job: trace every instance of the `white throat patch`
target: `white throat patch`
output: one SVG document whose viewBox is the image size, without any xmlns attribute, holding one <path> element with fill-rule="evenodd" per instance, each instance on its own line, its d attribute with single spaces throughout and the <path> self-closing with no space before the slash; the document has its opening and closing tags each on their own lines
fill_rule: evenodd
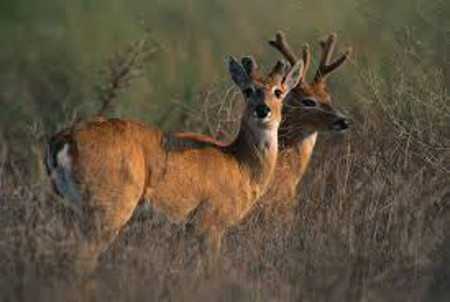
<svg viewBox="0 0 450 302">
<path fill-rule="evenodd" d="M 267 149 L 271 151 L 277 151 L 278 149 L 278 131 L 275 127 L 274 129 L 262 129 L 257 132 L 258 136 L 259 145 L 258 147 L 262 150 Z"/>
</svg>

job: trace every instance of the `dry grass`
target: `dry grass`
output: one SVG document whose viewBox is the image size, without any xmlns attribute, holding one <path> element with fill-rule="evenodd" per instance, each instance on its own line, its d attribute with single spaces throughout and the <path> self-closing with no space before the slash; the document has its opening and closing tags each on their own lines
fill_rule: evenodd
<svg viewBox="0 0 450 302">
<path fill-rule="evenodd" d="M 299 187 L 298 205 L 290 220 L 265 226 L 252 218 L 228 233 L 216 271 L 213 276 L 205 277 L 192 265 L 187 267 L 170 261 L 174 246 L 174 234 L 181 229 L 165 220 L 164 215 L 144 210 L 136 211 L 133 220 L 101 260 L 101 265 L 95 277 L 95 288 L 79 287 L 76 277 L 67 272 L 71 262 L 70 249 L 80 238 L 76 227 L 76 214 L 52 194 L 40 163 L 39 147 L 32 144 L 31 158 L 25 160 L 7 152 L 6 145 L 0 152 L 0 300 L 13 301 L 93 300 L 98 301 L 166 301 L 404 301 L 435 300 L 448 289 L 439 278 L 448 274 L 449 246 L 443 241 L 450 224 L 450 167 L 449 98 L 439 71 L 428 69 L 426 65 L 411 64 L 411 58 L 402 53 L 397 59 L 397 68 L 388 79 L 382 79 L 354 64 L 356 90 L 351 94 L 356 103 L 347 112 L 354 120 L 353 128 L 345 134 L 321 134 L 308 174 Z M 185 117 L 183 122 L 222 137 L 234 131 L 237 102 L 233 91 L 204 93 L 205 105 L 199 115 L 184 107 Z M 432 288 L 432 298 L 426 288 Z"/>
</svg>

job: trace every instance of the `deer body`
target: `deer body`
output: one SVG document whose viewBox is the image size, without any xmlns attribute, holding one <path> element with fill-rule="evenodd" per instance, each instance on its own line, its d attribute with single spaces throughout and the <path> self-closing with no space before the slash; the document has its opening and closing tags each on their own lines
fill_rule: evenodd
<svg viewBox="0 0 450 302">
<path fill-rule="evenodd" d="M 61 185 L 59 191 L 77 207 L 82 199 L 81 209 L 105 212 L 103 222 L 106 228 L 117 231 L 127 222 L 140 199 L 144 196 L 154 208 L 161 210 L 174 222 L 181 222 L 202 202 L 206 202 L 211 209 L 209 223 L 232 225 L 241 219 L 253 205 L 254 201 L 262 194 L 274 170 L 278 149 L 276 129 L 261 133 L 261 138 L 249 137 L 250 133 L 241 132 L 234 142 L 226 147 L 204 142 L 190 142 L 171 134 L 149 129 L 143 125 L 130 121 L 118 119 L 91 120 L 77 126 L 69 133 L 63 133 L 68 142 L 61 150 L 58 159 L 63 169 L 68 169 L 77 189 L 75 194 Z M 264 141 L 264 146 L 258 146 L 259 140 Z"/>
<path fill-rule="evenodd" d="M 229 144 L 216 144 L 206 141 L 185 139 L 174 134 L 160 132 L 134 122 L 121 119 L 95 118 L 52 136 L 46 161 L 49 174 L 56 191 L 72 203 L 81 212 L 82 224 L 86 238 L 79 251 L 80 260 L 87 262 L 88 268 L 81 264 L 81 270 L 91 270 L 99 254 L 107 247 L 130 218 L 140 200 L 147 199 L 154 208 L 162 210 L 173 222 L 190 222 L 195 236 L 208 239 L 212 251 L 216 254 L 220 246 L 221 238 L 226 229 L 240 221 L 263 193 L 273 174 L 278 151 L 278 127 L 281 120 L 282 98 L 299 80 L 298 72 L 302 65 L 296 64 L 290 72 L 284 75 L 285 67 L 279 64 L 265 81 L 256 81 L 248 76 L 255 63 L 248 58 L 246 69 L 233 59 L 230 63 L 230 71 L 234 81 L 244 93 L 247 101 L 241 121 L 240 130 L 235 140 Z"/>
<path fill-rule="evenodd" d="M 162 144 L 166 154 L 164 171 L 160 174 L 160 178 L 148 187 L 146 196 L 152 206 L 168 214 L 173 221 L 182 221 L 201 203 L 208 204 L 209 212 L 204 223 L 210 225 L 214 224 L 230 226 L 239 221 L 251 208 L 256 200 L 260 197 L 271 178 L 275 167 L 277 152 L 277 133 L 273 129 L 264 133 L 255 133 L 262 136 L 258 138 L 251 137 L 256 134 L 241 131 L 235 141 L 231 145 L 223 146 L 198 141 L 191 143 L 201 148 L 190 148 L 190 142 L 174 135 L 164 135 Z"/>
</svg>

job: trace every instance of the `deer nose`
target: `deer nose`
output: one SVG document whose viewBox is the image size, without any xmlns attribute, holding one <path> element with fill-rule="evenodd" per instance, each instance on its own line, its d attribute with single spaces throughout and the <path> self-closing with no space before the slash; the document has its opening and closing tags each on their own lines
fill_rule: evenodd
<svg viewBox="0 0 450 302">
<path fill-rule="evenodd" d="M 271 110 L 270 107 L 264 104 L 262 104 L 255 107 L 254 113 L 256 117 L 262 119 L 262 118 L 266 118 L 269 114 Z"/>
<path fill-rule="evenodd" d="M 333 122 L 330 126 L 330 130 L 337 131 L 342 131 L 350 127 L 350 122 L 345 118 L 337 118 L 337 119 L 333 121 Z"/>
</svg>

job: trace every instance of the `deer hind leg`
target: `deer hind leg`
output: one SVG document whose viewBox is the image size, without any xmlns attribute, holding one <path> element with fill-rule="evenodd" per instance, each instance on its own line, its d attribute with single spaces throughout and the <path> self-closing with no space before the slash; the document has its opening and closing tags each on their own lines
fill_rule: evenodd
<svg viewBox="0 0 450 302">
<path fill-rule="evenodd" d="M 75 259 L 75 285 L 82 293 L 93 292 L 98 292 L 104 285 L 101 278 L 101 274 L 98 274 L 100 256 L 106 251 L 116 237 L 112 233 L 100 235 L 99 233 L 95 234 L 91 233 L 81 243 L 77 251 L 78 254 Z"/>
<path fill-rule="evenodd" d="M 80 230 L 83 237 L 75 256 L 75 270 L 81 278 L 93 276 L 98 265 L 98 261 L 101 255 L 107 250 L 123 228 L 131 218 L 134 210 L 139 202 L 140 198 L 137 194 L 133 194 L 133 200 L 129 194 L 120 194 L 114 197 L 110 196 L 107 203 L 103 203 L 99 202 L 95 203 L 91 202 L 91 206 L 85 206 L 82 210 L 82 218 L 80 221 Z"/>
<path fill-rule="evenodd" d="M 92 209 L 88 211 L 84 211 L 83 216 L 80 222 L 80 228 L 82 236 L 80 243 L 75 256 L 75 270 L 80 277 L 87 277 L 92 275 L 95 271 L 99 257 L 107 248 L 111 244 L 115 237 L 115 230 L 104 222 L 104 215 L 100 214 L 101 211 Z"/>
</svg>

